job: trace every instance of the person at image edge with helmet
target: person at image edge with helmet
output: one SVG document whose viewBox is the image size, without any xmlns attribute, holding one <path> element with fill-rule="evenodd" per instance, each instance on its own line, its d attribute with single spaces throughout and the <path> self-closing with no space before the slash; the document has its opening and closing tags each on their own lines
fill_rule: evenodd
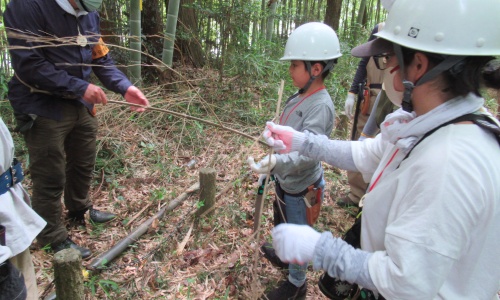
<svg viewBox="0 0 500 300">
<path fill-rule="evenodd" d="M 15 74 L 9 82 L 8 97 L 17 121 L 17 130 L 22 133 L 29 152 L 29 170 L 32 181 L 32 208 L 48 223 L 37 237 L 37 243 L 43 247 L 49 245 L 54 252 L 69 248 L 76 248 L 85 259 L 91 255 L 90 249 L 78 245 L 69 237 L 62 218 L 61 197 L 64 193 L 64 205 L 68 212 L 67 217 L 72 225 L 85 225 L 84 215 L 88 210 L 90 221 L 103 224 L 115 218 L 114 214 L 96 209 L 89 198 L 89 190 L 96 157 L 96 140 L 98 124 L 95 112 L 95 104 L 106 104 L 107 96 L 101 88 L 89 82 L 92 71 L 106 88 L 123 96 L 127 102 L 147 106 L 149 102 L 140 90 L 131 84 L 124 74 L 116 68 L 107 48 L 100 37 L 100 19 L 97 11 L 103 0 L 18 0 L 9 2 L 4 13 L 4 18 L 12 64 Z M 130 107 L 135 112 L 145 111 L 143 107 Z"/>
<path fill-rule="evenodd" d="M 330 135 L 334 127 L 335 117 L 335 111 L 332 100 L 324 84 L 325 78 L 332 70 L 341 54 L 339 41 L 334 30 L 325 24 L 317 22 L 311 22 L 299 26 L 292 32 L 287 41 L 282 61 L 290 61 L 289 73 L 295 87 L 299 88 L 298 92 L 293 95 L 285 102 L 283 111 L 278 119 L 280 124 L 290 126 L 299 131 L 307 130 L 319 134 Z M 321 163 L 317 160 L 295 153 L 286 154 L 275 154 L 263 158 L 259 163 L 255 163 L 252 157 L 248 158 L 251 169 L 257 173 L 261 174 L 261 178 L 270 171 L 276 180 L 276 199 L 273 204 L 274 212 L 274 226 L 281 223 L 302 224 L 313 224 L 318 216 L 321 205 L 325 183 Z M 264 255 L 273 265 L 289 270 L 288 280 L 282 282 L 263 297 L 265 299 L 304 299 L 307 291 L 306 275 L 307 265 L 287 264 L 280 261 L 270 243 L 264 243 L 261 248 Z"/>
<path fill-rule="evenodd" d="M 498 18 L 500 14 L 500 1 L 450 0 L 396 0 L 390 10 L 383 30 L 377 33 L 378 39 L 354 48 L 351 53 L 355 56 L 364 57 L 386 53 L 390 76 L 384 76 L 384 85 L 401 93 L 396 104 L 403 106 L 386 117 L 377 136 L 363 141 L 340 141 L 310 132 L 299 132 L 290 127 L 269 123 L 264 135 L 269 145 L 281 153 L 298 153 L 347 170 L 359 171 L 371 182 L 362 204 L 361 249 L 354 249 L 328 232 L 319 233 L 307 225 L 281 224 L 273 228 L 273 248 L 283 261 L 302 263 L 312 262 L 314 269 L 325 269 L 330 276 L 362 285 L 361 297 L 366 297 L 368 290 L 386 299 L 497 299 L 500 275 L 500 237 L 500 128 L 497 120 L 483 107 L 484 99 L 480 96 L 481 86 L 500 89 L 500 69 L 495 57 L 500 55 L 500 29 Z"/>
</svg>

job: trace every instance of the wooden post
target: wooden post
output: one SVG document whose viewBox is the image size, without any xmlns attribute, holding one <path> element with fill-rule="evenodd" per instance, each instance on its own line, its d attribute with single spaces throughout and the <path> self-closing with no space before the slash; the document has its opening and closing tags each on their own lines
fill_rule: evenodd
<svg viewBox="0 0 500 300">
<path fill-rule="evenodd" d="M 84 300 L 84 289 L 82 269 L 82 258 L 80 252 L 72 248 L 59 251 L 53 256 L 54 278 L 56 289 L 57 300 Z"/>
<path fill-rule="evenodd" d="M 200 194 L 199 201 L 205 204 L 197 210 L 197 216 L 200 216 L 207 211 L 212 210 L 207 214 L 209 215 L 213 214 L 213 208 L 215 204 L 216 184 L 216 170 L 213 168 L 202 168 L 199 172 Z"/>
</svg>

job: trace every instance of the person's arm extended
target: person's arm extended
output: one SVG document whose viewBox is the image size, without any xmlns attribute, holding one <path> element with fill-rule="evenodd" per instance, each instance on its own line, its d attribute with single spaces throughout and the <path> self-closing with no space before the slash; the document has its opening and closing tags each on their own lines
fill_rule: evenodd
<svg viewBox="0 0 500 300">
<path fill-rule="evenodd" d="M 303 133 L 304 135 L 304 139 L 300 149 L 297 149 L 301 154 L 314 159 L 325 162 L 335 167 L 350 171 L 357 171 L 353 158 L 351 148 L 351 141 L 331 140 L 326 135 L 316 135 L 307 131 Z"/>
<path fill-rule="evenodd" d="M 326 270 L 331 277 L 339 278 L 340 280 L 358 284 L 373 291 L 377 290 L 370 276 L 368 264 L 372 253 L 367 252 L 360 249 L 356 249 L 340 238 L 336 238 L 329 232 L 319 233 L 311 227 L 306 225 L 288 224 L 280 224 L 272 229 L 273 242 L 273 246 L 278 256 L 282 261 L 303 264 L 312 261 L 314 270 Z"/>
</svg>

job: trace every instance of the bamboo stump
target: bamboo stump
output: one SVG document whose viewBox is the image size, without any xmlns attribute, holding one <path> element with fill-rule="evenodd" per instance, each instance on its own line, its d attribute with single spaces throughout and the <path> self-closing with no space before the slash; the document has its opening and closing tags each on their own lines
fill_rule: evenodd
<svg viewBox="0 0 500 300">
<path fill-rule="evenodd" d="M 82 269 L 82 258 L 80 253 L 77 249 L 68 248 L 55 253 L 53 260 L 54 270 L 54 278 L 56 289 L 57 300 L 84 300 L 84 289 Z"/>
<path fill-rule="evenodd" d="M 200 192 L 199 201 L 205 204 L 199 208 L 197 212 L 197 216 L 201 216 L 206 212 L 208 216 L 213 214 L 213 208 L 215 204 L 216 186 L 216 170 L 213 168 L 202 168 L 199 172 Z"/>
</svg>

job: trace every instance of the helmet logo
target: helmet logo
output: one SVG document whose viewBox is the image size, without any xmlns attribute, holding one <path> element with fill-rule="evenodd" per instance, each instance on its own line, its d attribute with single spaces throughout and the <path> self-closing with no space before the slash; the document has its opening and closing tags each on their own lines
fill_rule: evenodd
<svg viewBox="0 0 500 300">
<path fill-rule="evenodd" d="M 414 27 L 411 27 L 408 33 L 408 36 L 413 38 L 417 38 L 417 37 L 419 33 L 419 29 Z"/>
</svg>

